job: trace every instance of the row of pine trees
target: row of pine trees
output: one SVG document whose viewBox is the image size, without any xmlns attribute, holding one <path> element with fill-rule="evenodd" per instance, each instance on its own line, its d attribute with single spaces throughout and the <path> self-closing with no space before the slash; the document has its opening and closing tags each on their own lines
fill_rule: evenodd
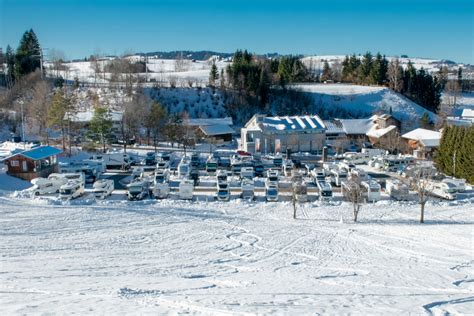
<svg viewBox="0 0 474 316">
<path fill-rule="evenodd" d="M 435 161 L 439 170 L 448 175 L 466 179 L 470 183 L 474 183 L 474 126 L 467 127 L 461 126 L 446 126 L 443 131 L 443 132 L 439 148 L 435 156 Z"/>
</svg>

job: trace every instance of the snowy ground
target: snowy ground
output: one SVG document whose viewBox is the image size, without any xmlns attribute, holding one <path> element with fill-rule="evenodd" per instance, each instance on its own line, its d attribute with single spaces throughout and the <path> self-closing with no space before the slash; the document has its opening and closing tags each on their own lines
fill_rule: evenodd
<svg viewBox="0 0 474 316">
<path fill-rule="evenodd" d="M 454 313 L 465 314 L 474 311 L 473 270 L 473 200 L 428 204 L 425 225 L 417 224 L 418 206 L 410 203 L 390 203 L 386 201 L 364 206 L 357 224 L 350 223 L 350 204 L 337 202 L 331 205 L 308 203 L 299 208 L 297 221 L 291 218 L 291 205 L 287 202 L 269 203 L 240 201 L 203 203 L 170 200 L 131 202 L 116 200 L 99 202 L 77 201 L 65 204 L 43 200 L 17 199 L 5 193 L 0 199 L 0 305 L 4 314 L 74 313 L 87 314 L 152 314 L 169 312 L 201 314 L 286 314 L 291 315 L 325 313 L 333 314 L 354 313 L 359 314 Z"/>
</svg>

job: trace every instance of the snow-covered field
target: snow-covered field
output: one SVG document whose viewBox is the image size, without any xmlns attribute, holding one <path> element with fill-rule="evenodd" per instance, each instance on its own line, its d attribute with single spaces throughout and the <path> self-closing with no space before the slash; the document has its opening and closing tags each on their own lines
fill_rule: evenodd
<svg viewBox="0 0 474 316">
<path fill-rule="evenodd" d="M 298 220 L 293 220 L 291 203 L 285 202 L 272 203 L 232 201 L 227 203 L 184 202 L 175 200 L 131 202 L 118 200 L 98 202 L 76 201 L 66 204 L 44 200 L 17 199 L 5 193 L 0 199 L 0 304 L 3 314 L 155 314 L 159 313 L 230 314 L 399 314 L 447 313 L 466 314 L 474 311 L 473 264 L 473 199 L 456 202 L 437 202 L 428 204 L 425 224 L 419 225 L 417 204 L 382 201 L 372 205 L 364 205 L 357 225 L 351 222 L 351 206 L 340 202 L 330 205 L 308 203 L 298 209 Z"/>
</svg>

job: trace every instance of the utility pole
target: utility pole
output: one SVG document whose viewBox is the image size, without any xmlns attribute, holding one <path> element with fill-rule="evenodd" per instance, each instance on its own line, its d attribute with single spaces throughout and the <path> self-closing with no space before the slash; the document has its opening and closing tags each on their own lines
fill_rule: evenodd
<svg viewBox="0 0 474 316">
<path fill-rule="evenodd" d="M 24 101 L 22 100 L 19 101 L 21 108 L 21 114 L 22 136 L 22 140 L 24 147 L 25 151 L 26 150 L 25 133 L 24 116 L 24 111 L 23 107 Z"/>
</svg>

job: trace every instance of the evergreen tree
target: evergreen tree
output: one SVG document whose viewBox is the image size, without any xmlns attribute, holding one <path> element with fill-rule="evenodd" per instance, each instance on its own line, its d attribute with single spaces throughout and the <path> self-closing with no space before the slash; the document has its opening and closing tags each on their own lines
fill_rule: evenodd
<svg viewBox="0 0 474 316">
<path fill-rule="evenodd" d="M 210 70 L 209 80 L 209 84 L 213 87 L 215 86 L 218 79 L 219 79 L 219 75 L 217 66 L 216 65 L 214 61 L 213 63 Z"/>
<path fill-rule="evenodd" d="M 373 58 L 371 52 L 366 52 L 368 53 L 364 54 L 362 62 L 359 67 L 359 74 L 358 72 L 359 78 L 359 82 L 361 83 L 365 83 L 365 84 L 369 83 L 369 77 L 372 70 L 373 64 Z"/>
<path fill-rule="evenodd" d="M 36 69 L 40 68 L 41 58 L 41 51 L 39 42 L 36 35 L 32 29 L 24 33 L 20 41 L 19 47 L 17 49 L 15 57 L 15 73 L 16 79 L 20 78 L 25 75 L 35 71 Z"/>
<path fill-rule="evenodd" d="M 108 108 L 103 107 L 99 106 L 94 109 L 94 113 L 91 121 L 90 122 L 89 127 L 90 131 L 98 137 L 102 145 L 104 154 L 106 151 L 106 144 L 111 132 L 112 126 L 112 122 Z"/>
<path fill-rule="evenodd" d="M 424 112 L 419 121 L 422 128 L 429 129 L 431 128 L 431 120 L 430 120 L 428 112 Z"/>
<path fill-rule="evenodd" d="M 321 81 L 324 82 L 330 80 L 332 80 L 332 72 L 328 62 L 326 61 L 324 61 L 323 70 L 321 77 Z"/>
<path fill-rule="evenodd" d="M 7 87 L 11 88 L 13 85 L 15 81 L 15 55 L 12 48 L 8 45 L 6 50 L 5 59 L 7 66 L 6 78 L 7 80 Z"/>
</svg>

